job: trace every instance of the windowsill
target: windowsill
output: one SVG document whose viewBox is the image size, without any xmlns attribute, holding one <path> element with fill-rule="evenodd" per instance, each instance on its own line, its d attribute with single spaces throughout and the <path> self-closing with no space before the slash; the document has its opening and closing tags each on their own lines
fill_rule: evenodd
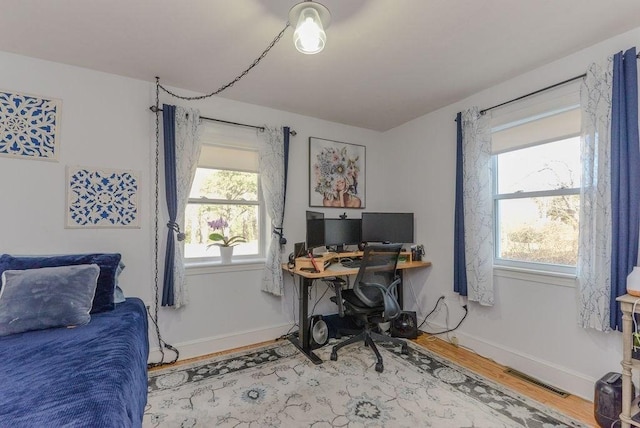
<svg viewBox="0 0 640 428">
<path fill-rule="evenodd" d="M 493 270 L 494 276 L 520 280 L 567 287 L 576 287 L 576 275 L 564 273 L 545 271 L 508 266 L 494 265 Z"/>
<path fill-rule="evenodd" d="M 185 262 L 186 276 L 212 274 L 233 272 L 262 270 L 265 265 L 265 259 L 238 259 L 229 264 L 223 264 L 219 261 L 211 261 Z"/>
</svg>

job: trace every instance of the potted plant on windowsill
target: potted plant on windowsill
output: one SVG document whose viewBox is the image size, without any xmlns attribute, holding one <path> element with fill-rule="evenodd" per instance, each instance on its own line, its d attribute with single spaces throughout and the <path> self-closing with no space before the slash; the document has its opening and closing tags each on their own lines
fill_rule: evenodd
<svg viewBox="0 0 640 428">
<path fill-rule="evenodd" d="M 220 249 L 221 260 L 223 264 L 229 264 L 231 261 L 234 246 L 240 243 L 246 242 L 246 240 L 243 236 L 239 235 L 229 237 L 225 234 L 224 230 L 230 226 L 227 221 L 221 217 L 217 220 L 209 221 L 208 225 L 215 231 L 208 236 L 209 240 L 214 241 L 213 243 L 208 245 L 207 248 L 214 246 L 218 246 Z M 214 232 L 218 230 L 221 232 Z"/>
</svg>

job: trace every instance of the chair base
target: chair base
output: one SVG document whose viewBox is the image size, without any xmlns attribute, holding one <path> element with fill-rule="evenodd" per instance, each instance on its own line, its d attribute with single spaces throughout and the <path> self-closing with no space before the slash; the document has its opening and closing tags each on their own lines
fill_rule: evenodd
<svg viewBox="0 0 640 428">
<path fill-rule="evenodd" d="M 362 341 L 374 352 L 377 361 L 375 366 L 375 370 L 381 373 L 384 369 L 382 357 L 374 341 L 393 343 L 402 347 L 402 354 L 408 354 L 408 346 L 405 340 L 392 337 L 375 332 L 368 326 L 357 335 L 350 338 L 333 346 L 330 357 L 331 361 L 336 361 L 338 356 L 336 351 L 348 345 Z"/>
</svg>

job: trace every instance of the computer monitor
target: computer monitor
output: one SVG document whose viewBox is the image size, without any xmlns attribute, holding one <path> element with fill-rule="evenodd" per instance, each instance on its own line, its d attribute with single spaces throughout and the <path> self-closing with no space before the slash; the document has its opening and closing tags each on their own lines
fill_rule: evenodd
<svg viewBox="0 0 640 428">
<path fill-rule="evenodd" d="M 307 250 L 310 251 L 314 248 L 325 246 L 324 214 L 320 212 L 306 211 L 306 242 Z"/>
<path fill-rule="evenodd" d="M 362 215 L 362 240 L 365 242 L 380 242 L 401 243 L 406 244 L 414 242 L 414 213 L 386 213 L 364 212 Z"/>
<path fill-rule="evenodd" d="M 336 252 L 344 252 L 344 245 L 358 245 L 361 241 L 361 219 L 324 219 L 324 245 L 328 247 L 336 247 Z"/>
</svg>

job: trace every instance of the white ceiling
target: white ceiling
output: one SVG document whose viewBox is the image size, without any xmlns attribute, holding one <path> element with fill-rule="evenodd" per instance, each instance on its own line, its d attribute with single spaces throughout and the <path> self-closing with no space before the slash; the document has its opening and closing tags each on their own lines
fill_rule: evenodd
<svg viewBox="0 0 640 428">
<path fill-rule="evenodd" d="M 640 0 L 321 0 L 333 14 L 325 50 L 316 56 L 297 53 L 292 42 L 292 28 L 287 29 L 282 39 L 246 77 L 222 93 L 222 97 L 370 129 L 384 131 L 452 103 L 500 82 L 639 26 Z M 289 9 L 298 1 L 289 0 L 0 0 L 0 50 L 69 64 L 150 81 L 159 75 L 162 84 L 205 93 L 212 92 L 232 80 L 254 61 L 286 24 Z"/>
</svg>

